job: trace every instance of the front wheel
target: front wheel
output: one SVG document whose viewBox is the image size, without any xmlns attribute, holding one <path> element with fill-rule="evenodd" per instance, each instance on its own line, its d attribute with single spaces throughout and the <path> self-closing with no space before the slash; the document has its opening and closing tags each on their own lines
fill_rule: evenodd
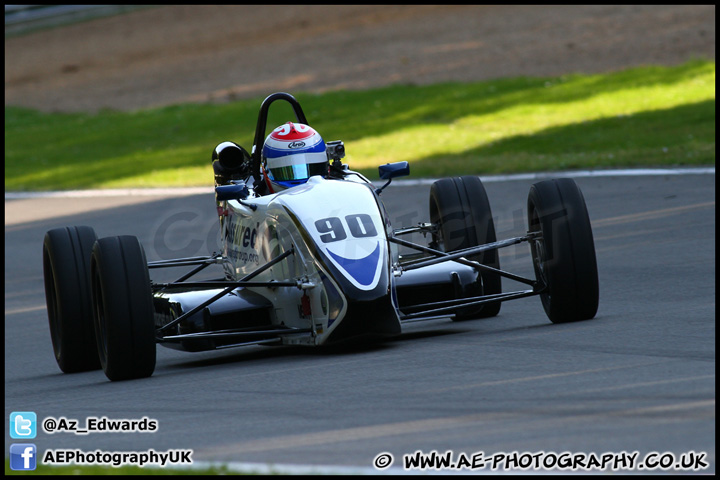
<svg viewBox="0 0 720 480">
<path fill-rule="evenodd" d="M 566 178 L 543 181 L 535 184 L 531 187 L 528 198 L 528 216 L 529 232 L 541 232 L 541 238 L 530 242 L 532 258 L 537 279 L 546 286 L 540 296 L 546 314 L 553 323 L 562 323 L 590 319 L 594 317 L 598 309 L 599 295 L 598 274 L 593 236 L 584 197 L 574 181 Z"/>
<path fill-rule="evenodd" d="M 99 239 L 95 244 L 92 254 L 91 266 L 95 329 L 100 362 L 107 377 L 112 381 L 148 377 L 152 375 L 156 361 L 154 314 L 150 281 L 144 250 L 135 236 L 119 236 Z"/>
</svg>

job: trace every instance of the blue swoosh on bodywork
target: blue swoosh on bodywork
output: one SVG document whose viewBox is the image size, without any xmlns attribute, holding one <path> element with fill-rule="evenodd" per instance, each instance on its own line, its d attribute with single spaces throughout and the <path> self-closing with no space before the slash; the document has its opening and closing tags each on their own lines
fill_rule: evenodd
<svg viewBox="0 0 720 480">
<path fill-rule="evenodd" d="M 328 248 L 327 252 L 338 264 L 360 284 L 364 286 L 370 285 L 374 278 L 377 269 L 377 265 L 380 255 L 380 244 L 379 241 L 374 251 L 369 255 L 363 258 L 357 259 L 349 259 L 338 255 L 332 252 Z"/>
</svg>

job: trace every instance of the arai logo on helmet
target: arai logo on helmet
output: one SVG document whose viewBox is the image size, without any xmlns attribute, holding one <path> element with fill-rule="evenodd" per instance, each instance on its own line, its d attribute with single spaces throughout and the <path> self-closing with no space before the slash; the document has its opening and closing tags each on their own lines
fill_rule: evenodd
<svg viewBox="0 0 720 480">
<path fill-rule="evenodd" d="M 289 149 L 300 148 L 304 147 L 306 145 L 305 142 L 299 141 L 293 141 L 288 144 L 288 147 Z"/>
</svg>

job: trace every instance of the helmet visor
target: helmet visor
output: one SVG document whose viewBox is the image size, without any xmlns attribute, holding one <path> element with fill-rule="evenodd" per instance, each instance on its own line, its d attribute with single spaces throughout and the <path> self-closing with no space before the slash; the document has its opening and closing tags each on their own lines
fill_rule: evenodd
<svg viewBox="0 0 720 480">
<path fill-rule="evenodd" d="M 278 181 L 301 180 L 305 180 L 314 175 L 323 175 L 327 174 L 327 165 L 323 163 L 314 163 L 316 164 L 296 165 L 273 168 L 269 169 L 269 175 L 272 180 Z"/>
<path fill-rule="evenodd" d="M 266 167 L 269 176 L 271 180 L 278 181 L 306 180 L 312 175 L 327 175 L 327 155 L 323 152 L 321 153 L 308 153 L 286 156 L 278 158 L 268 158 Z"/>
</svg>

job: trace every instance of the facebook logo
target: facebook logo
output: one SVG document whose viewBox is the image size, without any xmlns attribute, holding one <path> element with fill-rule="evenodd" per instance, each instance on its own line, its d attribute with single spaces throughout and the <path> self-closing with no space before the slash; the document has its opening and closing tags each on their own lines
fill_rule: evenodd
<svg viewBox="0 0 720 480">
<path fill-rule="evenodd" d="M 35 412 L 12 412 L 10 415 L 10 437 L 16 439 L 31 439 L 36 437 L 37 431 L 36 427 L 37 425 L 37 420 Z"/>
<path fill-rule="evenodd" d="M 36 470 L 36 446 L 33 444 L 11 444 L 10 449 L 10 466 L 12 470 Z"/>
</svg>

